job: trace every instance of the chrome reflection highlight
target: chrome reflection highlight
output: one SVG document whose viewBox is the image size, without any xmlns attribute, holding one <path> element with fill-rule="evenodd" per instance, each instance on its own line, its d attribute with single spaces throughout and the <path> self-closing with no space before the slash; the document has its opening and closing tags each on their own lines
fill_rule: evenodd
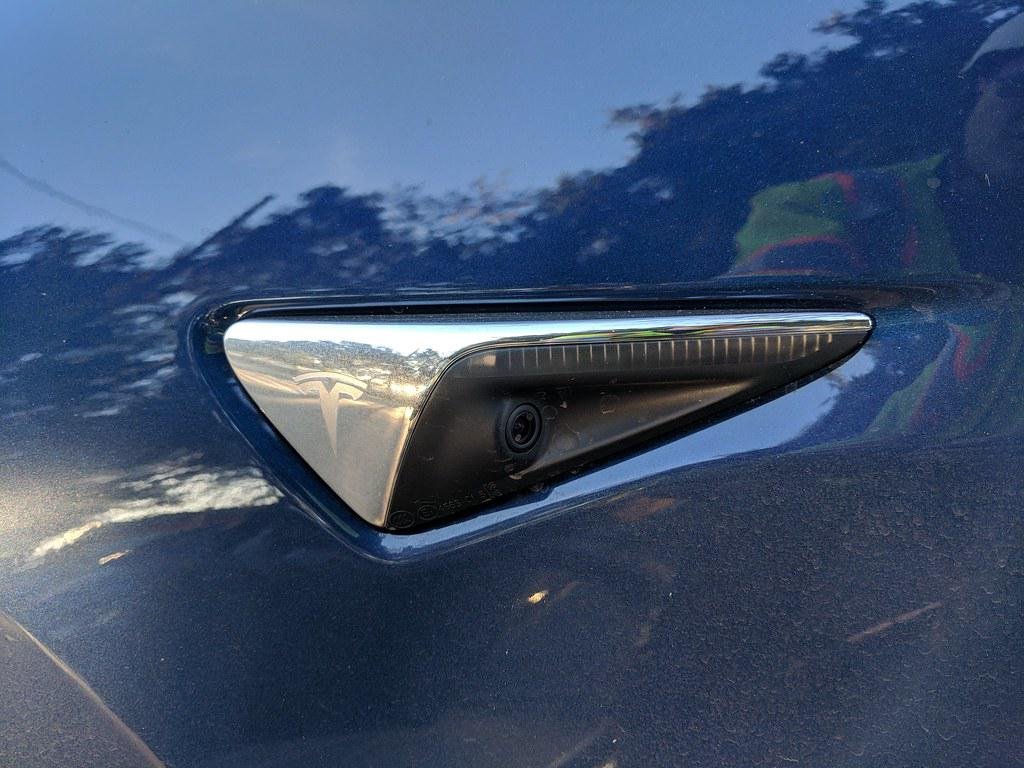
<svg viewBox="0 0 1024 768">
<path fill-rule="evenodd" d="M 640 316 L 622 314 L 599 317 L 566 314 L 526 319 L 494 316 L 317 319 L 257 318 L 239 320 L 225 332 L 225 353 L 238 380 L 275 427 L 316 472 L 361 518 L 378 527 L 403 528 L 458 513 L 506 494 L 523 483 L 562 470 L 567 462 L 579 462 L 598 449 L 605 454 L 624 436 L 634 438 L 716 403 L 748 391 L 763 371 L 772 370 L 773 384 L 797 379 L 853 350 L 872 328 L 868 316 L 846 312 L 780 312 L 760 314 Z M 554 425 L 558 409 L 556 390 L 585 389 L 599 399 L 603 434 L 589 439 L 585 421 L 571 426 L 577 443 L 554 430 L 552 442 L 528 460 L 517 464 L 489 445 L 493 413 L 525 386 Z M 455 471 L 444 441 L 465 437 L 482 440 L 481 473 L 499 468 L 501 477 L 470 480 L 461 474 L 475 475 L 472 465 L 451 478 L 456 487 L 421 495 L 417 481 Z M 612 415 L 623 397 L 634 397 L 632 421 L 617 423 Z M 656 400 L 635 401 L 634 388 L 657 385 Z M 409 490 L 396 504 L 396 487 Z"/>
</svg>

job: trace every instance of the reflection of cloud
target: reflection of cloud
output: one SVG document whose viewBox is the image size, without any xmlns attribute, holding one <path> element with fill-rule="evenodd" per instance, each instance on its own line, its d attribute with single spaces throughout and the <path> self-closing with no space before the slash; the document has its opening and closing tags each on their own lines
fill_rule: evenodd
<svg viewBox="0 0 1024 768">
<path fill-rule="evenodd" d="M 848 384 L 854 380 L 870 373 L 877 365 L 876 358 L 870 349 L 863 349 L 853 356 L 842 365 L 829 373 L 826 379 L 840 387 Z"/>
<path fill-rule="evenodd" d="M 52 412 L 57 410 L 56 406 L 50 405 L 43 405 L 30 408 L 16 409 L 3 413 L 0 417 L 4 419 L 24 418 L 33 416 L 39 414 Z M 0 379 L 1 384 L 3 379 Z"/>
<path fill-rule="evenodd" d="M 151 474 L 140 479 L 121 483 L 119 487 L 128 492 L 149 492 L 146 496 L 136 498 L 97 514 L 76 526 L 40 542 L 32 551 L 32 558 L 39 558 L 73 544 L 92 531 L 111 524 L 135 522 L 152 517 L 264 506 L 276 503 L 282 496 L 254 469 L 212 471 L 196 466 L 165 466 L 151 467 Z"/>
<path fill-rule="evenodd" d="M 772 409 L 778 419 L 773 422 L 773 441 L 767 447 L 773 447 L 798 438 L 833 410 L 839 397 L 850 384 L 872 372 L 878 363 L 871 349 L 862 348 L 840 366 L 812 384 L 820 386 L 807 385 L 788 395 L 789 408 Z"/>
<path fill-rule="evenodd" d="M 347 136 L 338 136 L 327 149 L 324 166 L 330 178 L 341 180 L 343 186 L 359 187 L 374 186 L 365 184 L 365 176 L 358 165 L 361 153 L 355 141 Z"/>
<path fill-rule="evenodd" d="M 119 415 L 123 410 L 123 406 L 112 406 L 93 411 L 88 411 L 82 414 L 83 418 L 93 418 Z"/>
<path fill-rule="evenodd" d="M 166 305 L 177 311 L 182 310 L 197 298 L 196 294 L 188 291 L 178 291 L 163 295 L 160 300 L 161 304 Z"/>
<path fill-rule="evenodd" d="M 288 155 L 280 141 L 262 137 L 247 141 L 228 156 L 235 163 L 246 168 L 259 169 L 278 169 L 288 162 Z"/>
<path fill-rule="evenodd" d="M 16 253 L 0 256 L 0 266 L 16 266 L 24 264 L 30 261 L 33 255 L 31 252 L 16 252 Z"/>
<path fill-rule="evenodd" d="M 97 563 L 100 565 L 105 565 L 121 558 L 130 553 L 130 550 L 120 550 L 99 558 Z"/>
<path fill-rule="evenodd" d="M 177 252 L 158 252 L 154 250 L 140 253 L 132 262 L 135 267 L 142 270 L 161 270 L 170 266 L 177 259 Z"/>
<path fill-rule="evenodd" d="M 424 195 L 416 188 L 398 188 L 382 198 L 381 220 L 393 237 L 421 248 L 442 240 L 453 246 L 483 249 L 517 241 L 524 232 L 524 218 L 537 210 L 538 195 L 528 192 L 515 192 L 505 189 L 503 184 L 478 179 L 471 193 L 454 192 L 438 196 Z M 474 251 L 468 250 L 460 256 L 464 258 Z"/>
</svg>

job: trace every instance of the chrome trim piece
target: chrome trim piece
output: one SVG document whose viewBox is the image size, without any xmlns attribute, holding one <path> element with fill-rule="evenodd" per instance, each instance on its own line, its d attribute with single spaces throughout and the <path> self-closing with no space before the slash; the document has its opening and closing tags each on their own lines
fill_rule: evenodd
<svg viewBox="0 0 1024 768">
<path fill-rule="evenodd" d="M 571 314 L 523 317 L 483 315 L 451 317 L 252 318 L 238 321 L 226 330 L 224 342 L 226 356 L 241 385 L 282 435 L 313 469 L 357 514 L 372 525 L 383 526 L 388 516 L 403 453 L 431 392 L 452 364 L 470 354 L 493 349 L 640 342 L 697 342 L 694 347 L 724 348 L 728 355 L 733 338 L 742 357 L 746 339 L 779 338 L 777 354 L 785 354 L 782 337 L 790 337 L 788 353 L 796 356 L 809 339 L 827 339 L 830 334 L 867 333 L 871 328 L 871 318 L 854 312 L 773 312 L 744 314 L 610 315 L 594 317 Z M 768 342 L 761 344 L 767 354 Z"/>
</svg>

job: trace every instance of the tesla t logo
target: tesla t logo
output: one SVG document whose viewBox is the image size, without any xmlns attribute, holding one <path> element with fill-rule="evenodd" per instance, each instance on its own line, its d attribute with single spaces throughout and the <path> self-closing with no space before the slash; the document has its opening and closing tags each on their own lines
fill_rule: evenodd
<svg viewBox="0 0 1024 768">
<path fill-rule="evenodd" d="M 359 400 L 365 392 L 365 383 L 354 377 L 339 373 L 325 372 L 314 372 L 292 378 L 301 391 L 318 398 L 321 411 L 329 437 L 332 450 L 337 457 L 337 415 L 342 400 Z"/>
</svg>

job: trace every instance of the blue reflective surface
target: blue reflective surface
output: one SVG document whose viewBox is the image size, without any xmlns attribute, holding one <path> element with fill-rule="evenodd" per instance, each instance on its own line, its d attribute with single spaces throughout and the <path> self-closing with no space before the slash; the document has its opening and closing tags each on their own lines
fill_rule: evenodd
<svg viewBox="0 0 1024 768">
<path fill-rule="evenodd" d="M 709 7 L 592 8 L 586 3 L 554 10 L 539 4 L 518 8 L 460 2 L 427 9 L 416 3 L 305 3 L 298 7 L 233 1 L 188 11 L 155 3 L 94 2 L 50 11 L 36 2 L 16 0 L 4 5 L 5 65 L 0 81 L 14 94 L 21 117 L 5 126 L 3 155 L 9 163 L 87 202 L 167 233 L 171 246 L 208 235 L 266 193 L 287 204 L 309 187 L 331 181 L 364 193 L 418 184 L 435 194 L 466 188 L 481 178 L 497 190 L 529 190 L 552 185 L 560 174 L 619 165 L 631 154 L 627 127 L 608 126 L 612 109 L 641 102 L 660 102 L 676 94 L 694 101 L 709 83 L 757 82 L 759 67 L 781 49 L 811 51 L 827 41 L 812 28 L 837 8 L 857 7 L 851 0 L 759 8 L 734 0 Z M 131 239 L 140 233 L 124 222 L 100 219 L 29 189 L 0 171 L 1 223 L 6 229 L 41 221 L 110 228 Z"/>
<path fill-rule="evenodd" d="M 1005 2 L 867 8 L 807 30 L 826 8 L 762 15 L 728 3 L 691 24 L 667 11 L 617 19 L 578 11 L 528 11 L 512 19 L 452 7 L 426 23 L 396 10 L 227 8 L 170 20 L 159 9 L 96 9 L 59 18 L 28 7 L 6 10 L 17 38 L 15 130 L 5 135 L 0 284 L 0 606 L 70 665 L 155 754 L 172 765 L 564 765 L 741 764 L 1010 765 L 1021 756 L 1021 511 L 1024 216 L 1024 55 L 1006 47 L 960 72 L 989 34 L 1014 15 Z M 506 302 L 710 308 L 813 307 L 865 310 L 877 324 L 866 347 L 826 376 L 737 416 L 536 491 L 454 525 L 405 537 L 374 532 L 331 499 L 253 410 L 226 373 L 218 333 L 237 308 L 280 299 L 357 311 L 445 310 Z M 332 125 L 359 125 L 363 149 L 381 139 L 361 167 L 323 161 Z M 41 746 L 62 721 L 59 705 L 37 722 Z M 567 114 L 544 145 L 538 123 Z M 633 135 L 595 133 L 609 118 Z M 700 82 L 749 83 L 692 94 Z M 244 162 L 225 147 L 251 146 Z M 199 130 L 179 129 L 202 111 Z M 349 67 L 329 66 L 335 48 Z"/>
</svg>

